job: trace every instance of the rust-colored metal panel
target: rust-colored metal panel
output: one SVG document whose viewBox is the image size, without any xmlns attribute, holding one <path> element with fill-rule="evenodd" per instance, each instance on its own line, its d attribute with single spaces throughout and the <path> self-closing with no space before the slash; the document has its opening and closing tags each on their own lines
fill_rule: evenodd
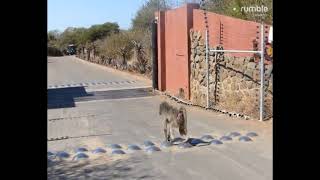
<svg viewBox="0 0 320 180">
<path fill-rule="evenodd" d="M 158 17 L 158 82 L 159 90 L 168 92 L 173 95 L 177 95 L 181 87 L 185 92 L 184 96 L 188 99 L 190 98 L 190 43 L 189 34 L 191 27 L 196 31 L 201 31 L 204 38 L 205 32 L 204 14 L 197 4 L 187 4 L 179 8 L 155 13 L 155 16 Z M 255 38 L 259 43 L 260 32 L 259 23 L 238 19 L 209 12 L 207 13 L 209 29 L 209 43 L 210 47 L 214 47 L 221 43 L 225 49 L 246 50 L 252 50 L 253 46 L 252 42 Z M 233 53 L 234 56 L 248 56 L 253 55 L 246 53 Z M 268 30 L 270 26 L 266 25 L 266 30 Z"/>
<path fill-rule="evenodd" d="M 157 22 L 158 30 L 157 28 L 158 52 L 158 87 L 160 91 L 165 91 L 166 87 L 165 88 L 166 76 L 166 70 L 165 66 L 166 62 L 165 55 L 166 54 L 165 47 L 165 13 L 164 11 L 160 11 L 155 13 L 156 18 L 158 19 Z"/>
<path fill-rule="evenodd" d="M 192 20 L 188 20 L 188 5 L 172 10 L 166 12 L 165 30 L 166 34 L 166 40 L 165 44 L 166 58 L 166 91 L 174 95 L 178 95 L 180 87 L 185 92 L 184 96 L 189 98 L 189 45 L 188 36 L 189 32 L 188 25 Z"/>
<path fill-rule="evenodd" d="M 211 48 L 216 47 L 220 42 L 220 37 L 222 40 L 222 44 L 224 49 L 245 50 L 253 50 L 253 46 L 252 42 L 255 38 L 259 43 L 260 48 L 260 42 L 257 38 L 260 38 L 260 24 L 255 22 L 249 21 L 244 20 L 222 15 L 210 12 L 208 12 L 207 15 L 208 19 L 209 31 L 209 44 Z M 203 36 L 205 33 L 205 27 L 203 10 L 195 9 L 193 11 L 193 29 L 197 31 L 201 31 Z M 232 53 L 231 55 L 239 57 L 248 56 L 253 55 L 249 53 Z M 269 25 L 266 26 L 269 27 Z"/>
</svg>

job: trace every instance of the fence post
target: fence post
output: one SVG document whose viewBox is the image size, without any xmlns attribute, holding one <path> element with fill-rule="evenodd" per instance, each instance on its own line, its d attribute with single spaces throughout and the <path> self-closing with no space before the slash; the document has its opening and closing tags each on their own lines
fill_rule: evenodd
<svg viewBox="0 0 320 180">
<path fill-rule="evenodd" d="M 155 20 L 153 20 L 151 24 L 152 28 L 152 39 L 151 43 L 152 47 L 152 88 L 158 90 L 158 61 L 157 56 L 158 58 L 157 49 L 158 51 L 157 44 L 157 21 Z"/>
<path fill-rule="evenodd" d="M 208 29 L 206 29 L 206 34 L 205 32 L 206 39 L 205 37 L 206 45 L 206 56 L 207 72 L 207 107 L 205 108 L 209 108 L 209 68 L 208 53 L 208 45 L 209 47 L 208 42 Z"/>
<path fill-rule="evenodd" d="M 263 121 L 264 116 L 264 25 L 265 24 L 261 23 L 261 47 L 260 70 L 260 109 L 259 107 L 260 113 L 260 121 Z"/>
</svg>

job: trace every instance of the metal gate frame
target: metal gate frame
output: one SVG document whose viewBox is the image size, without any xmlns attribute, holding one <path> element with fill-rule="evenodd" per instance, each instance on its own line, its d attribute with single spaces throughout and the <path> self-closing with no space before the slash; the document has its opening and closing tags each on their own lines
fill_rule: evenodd
<svg viewBox="0 0 320 180">
<path fill-rule="evenodd" d="M 209 49 L 208 40 L 208 29 L 206 29 L 206 54 L 207 74 L 207 108 L 209 109 L 209 64 L 208 57 L 209 51 L 212 52 L 216 52 L 235 53 L 258 53 L 261 55 L 260 62 L 260 99 L 259 108 L 260 120 L 258 121 L 263 121 L 264 115 L 263 113 L 264 109 L 264 27 L 263 23 L 260 25 L 261 29 L 261 36 L 260 51 L 244 50 L 221 50 Z"/>
</svg>

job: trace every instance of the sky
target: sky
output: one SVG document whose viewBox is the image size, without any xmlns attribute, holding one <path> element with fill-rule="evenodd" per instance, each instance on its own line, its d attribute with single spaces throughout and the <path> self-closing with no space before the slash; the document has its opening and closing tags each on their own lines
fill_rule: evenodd
<svg viewBox="0 0 320 180">
<path fill-rule="evenodd" d="M 48 0 L 47 14 L 47 23 L 48 31 L 53 30 L 57 30 L 62 31 L 68 27 L 85 27 L 87 28 L 95 24 L 102 24 L 106 22 L 117 22 L 121 29 L 128 29 L 131 25 L 131 19 L 135 17 L 135 15 L 138 10 L 147 0 Z"/>
</svg>

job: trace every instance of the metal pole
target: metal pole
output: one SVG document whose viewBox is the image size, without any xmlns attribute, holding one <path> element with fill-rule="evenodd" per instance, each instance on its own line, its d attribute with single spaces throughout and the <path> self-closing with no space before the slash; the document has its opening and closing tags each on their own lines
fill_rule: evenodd
<svg viewBox="0 0 320 180">
<path fill-rule="evenodd" d="M 208 55 L 208 51 L 209 53 L 208 48 L 209 50 L 208 45 L 209 47 L 208 42 L 208 31 L 206 28 L 206 34 L 205 32 L 206 38 L 205 37 L 206 41 L 206 56 L 207 72 L 207 108 L 209 108 L 209 68 Z"/>
<path fill-rule="evenodd" d="M 261 51 L 257 51 L 247 50 L 219 50 L 211 49 L 208 51 L 213 52 L 219 52 L 234 53 L 261 53 Z"/>
<path fill-rule="evenodd" d="M 152 50 L 152 87 L 155 91 L 156 88 L 158 91 L 158 62 L 157 45 L 157 24 L 156 20 L 153 20 L 151 24 L 152 28 L 152 38 L 151 42 Z"/>
<path fill-rule="evenodd" d="M 260 101 L 260 121 L 263 121 L 264 115 L 263 117 L 264 107 L 264 26 L 262 22 L 261 27 L 261 53 L 260 70 Z"/>
</svg>

